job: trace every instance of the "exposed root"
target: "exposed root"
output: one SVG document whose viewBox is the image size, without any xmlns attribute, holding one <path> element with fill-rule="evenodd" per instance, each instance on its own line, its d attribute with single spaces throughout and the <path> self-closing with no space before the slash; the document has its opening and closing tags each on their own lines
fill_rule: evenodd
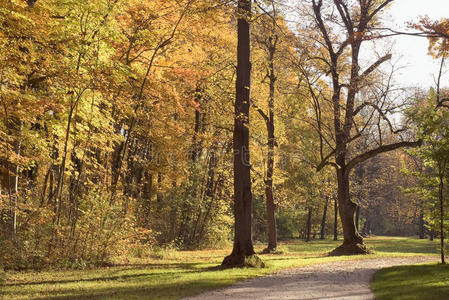
<svg viewBox="0 0 449 300">
<path fill-rule="evenodd" d="M 224 258 L 221 266 L 224 268 L 244 267 L 253 268 L 263 268 L 266 266 L 263 262 L 258 256 L 254 255 L 247 256 L 241 255 L 232 254 Z"/>
<path fill-rule="evenodd" d="M 356 255 L 363 255 L 372 254 L 373 252 L 369 249 L 367 248 L 365 244 L 355 243 L 344 243 L 329 253 L 330 256 L 335 256 Z"/>
</svg>

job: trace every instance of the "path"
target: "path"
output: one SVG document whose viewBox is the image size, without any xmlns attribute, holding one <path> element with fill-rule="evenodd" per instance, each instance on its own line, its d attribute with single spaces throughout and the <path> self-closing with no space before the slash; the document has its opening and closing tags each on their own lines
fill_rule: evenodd
<svg viewBox="0 0 449 300">
<path fill-rule="evenodd" d="M 422 257 L 392 258 L 364 259 L 360 260 L 338 262 L 307 266 L 302 268 L 282 271 L 273 275 L 256 278 L 238 283 L 227 288 L 207 292 L 194 297 L 184 298 L 191 300 L 202 300 L 209 299 L 213 300 L 248 299 L 300 299 L 304 300 L 321 299 L 355 300 L 370 299 L 375 299 L 370 289 L 370 281 L 375 272 L 380 269 L 392 266 L 437 261 L 438 258 L 425 256 Z"/>
</svg>

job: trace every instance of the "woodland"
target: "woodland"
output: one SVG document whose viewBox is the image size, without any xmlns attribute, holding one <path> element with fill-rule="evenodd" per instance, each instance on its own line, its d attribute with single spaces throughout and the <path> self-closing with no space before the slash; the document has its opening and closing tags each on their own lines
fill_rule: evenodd
<svg viewBox="0 0 449 300">
<path fill-rule="evenodd" d="M 426 17 L 411 21 L 404 33 L 387 27 L 388 9 L 395 0 L 90 0 L 0 0 L 0 269 L 15 270 L 106 266 L 117 257 L 140 257 L 166 249 L 184 250 L 219 249 L 232 245 L 232 252 L 222 259 L 223 267 L 259 267 L 265 264 L 255 253 L 254 245 L 263 245 L 263 252 L 277 254 L 279 241 L 302 239 L 306 241 L 329 238 L 342 241 L 329 255 L 370 254 L 363 237 L 381 235 L 439 239 L 441 259 L 444 264 L 449 226 L 449 92 L 443 80 L 449 48 L 449 19 L 433 20 Z M 399 68 L 390 37 L 408 34 L 429 41 L 429 54 L 440 66 L 434 83 L 424 89 L 405 85 L 395 80 Z"/>
</svg>

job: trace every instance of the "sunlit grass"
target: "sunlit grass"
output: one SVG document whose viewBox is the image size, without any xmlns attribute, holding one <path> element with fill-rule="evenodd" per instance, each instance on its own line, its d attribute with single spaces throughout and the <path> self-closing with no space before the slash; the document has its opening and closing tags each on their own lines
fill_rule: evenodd
<svg viewBox="0 0 449 300">
<path fill-rule="evenodd" d="M 92 270 L 82 270 L 31 272 L 7 272 L 7 280 L 0 288 L 0 295 L 8 299 L 84 299 L 88 298 L 103 299 L 175 299 L 199 293 L 203 291 L 227 286 L 237 281 L 274 272 L 281 269 L 304 266 L 305 265 L 355 259 L 367 259 L 386 256 L 397 256 L 426 255 L 438 253 L 437 242 L 407 238 L 393 238 L 377 237 L 365 240 L 369 246 L 376 251 L 374 255 L 351 257 L 329 257 L 325 255 L 341 243 L 328 240 L 306 243 L 302 241 L 294 241 L 281 243 L 280 248 L 283 254 L 275 254 L 259 255 L 268 266 L 263 269 L 235 269 L 221 270 L 217 269 L 225 255 L 230 254 L 230 249 L 193 251 L 171 251 L 162 255 L 162 259 L 129 259 L 131 264 Z M 261 251 L 264 245 L 258 245 L 255 250 Z"/>
<path fill-rule="evenodd" d="M 449 298 L 449 265 L 427 264 L 423 265 L 401 266 L 384 269 L 377 272 L 371 285 L 377 299 L 382 300 L 387 300 L 391 299 L 400 300 L 410 300 L 414 299 L 425 300 L 429 299 L 436 300 L 440 299 L 444 300 Z"/>
</svg>

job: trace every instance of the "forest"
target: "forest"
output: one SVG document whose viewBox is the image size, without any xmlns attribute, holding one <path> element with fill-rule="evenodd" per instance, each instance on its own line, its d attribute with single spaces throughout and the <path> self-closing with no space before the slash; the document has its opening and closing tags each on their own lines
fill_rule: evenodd
<svg viewBox="0 0 449 300">
<path fill-rule="evenodd" d="M 449 91 L 444 80 L 449 49 L 449 19 L 433 20 L 425 16 L 409 23 L 405 32 L 390 28 L 386 21 L 393 0 L 99 0 L 0 0 L 0 269 L 17 270 L 106 266 L 117 257 L 141 257 L 165 249 L 190 250 L 234 248 L 222 261 L 223 266 L 261 266 L 265 262 L 255 255 L 254 245 L 263 245 L 263 253 L 277 253 L 279 241 L 332 239 L 341 241 L 330 255 L 371 254 L 363 239 L 372 236 L 416 236 L 438 240 L 443 264 L 449 226 Z M 434 81 L 424 88 L 406 85 L 395 79 L 400 68 L 391 37 L 405 35 L 428 41 L 428 53 L 440 66 Z"/>
</svg>

